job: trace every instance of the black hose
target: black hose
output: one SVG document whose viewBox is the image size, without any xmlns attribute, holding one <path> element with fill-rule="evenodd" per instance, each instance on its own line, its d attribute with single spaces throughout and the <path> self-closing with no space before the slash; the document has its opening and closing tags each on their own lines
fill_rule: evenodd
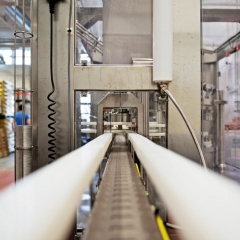
<svg viewBox="0 0 240 240">
<path fill-rule="evenodd" d="M 48 115 L 48 119 L 52 121 L 48 124 L 48 128 L 51 130 L 48 134 L 48 136 L 50 139 L 47 143 L 51 146 L 47 150 L 51 153 L 47 156 L 50 160 L 49 164 L 55 160 L 56 151 L 55 150 L 56 146 L 55 143 L 56 139 L 54 135 L 56 133 L 56 129 L 54 127 L 54 123 L 55 125 L 56 121 L 53 117 L 56 113 L 56 112 L 53 108 L 53 107 L 56 103 L 51 97 L 52 95 L 55 91 L 55 87 L 53 75 L 53 13 L 51 13 L 50 16 L 51 16 L 50 25 L 51 26 L 50 29 L 50 70 L 51 80 L 52 90 L 47 97 L 47 99 L 51 102 L 48 106 L 49 111 L 52 112 Z"/>
</svg>

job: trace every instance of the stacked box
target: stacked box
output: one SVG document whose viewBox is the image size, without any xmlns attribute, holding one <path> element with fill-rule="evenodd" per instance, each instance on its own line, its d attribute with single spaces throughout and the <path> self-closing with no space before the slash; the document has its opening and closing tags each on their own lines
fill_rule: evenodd
<svg viewBox="0 0 240 240">
<path fill-rule="evenodd" d="M 6 130 L 4 128 L 0 128 L 0 158 L 3 157 L 5 157 L 9 155 L 8 142 Z"/>
<path fill-rule="evenodd" d="M 14 90 L 13 83 L 12 83 L 8 81 L 1 81 L 0 84 L 0 113 L 8 117 L 13 117 L 14 115 Z"/>
<path fill-rule="evenodd" d="M 14 152 L 14 133 L 12 127 L 12 123 L 14 116 L 14 88 L 13 83 L 5 80 L 0 82 L 0 129 L 4 129 L 3 133 L 6 133 L 6 137 L 8 145 L 8 152 Z"/>
</svg>

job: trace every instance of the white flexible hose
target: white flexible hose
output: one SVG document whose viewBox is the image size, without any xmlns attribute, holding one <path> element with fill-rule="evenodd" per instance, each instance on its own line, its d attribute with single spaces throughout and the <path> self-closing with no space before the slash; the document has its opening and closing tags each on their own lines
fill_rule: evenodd
<svg viewBox="0 0 240 240">
<path fill-rule="evenodd" d="M 184 113 L 173 96 L 172 95 L 169 90 L 168 90 L 164 87 L 160 88 L 166 93 L 173 103 L 178 110 L 181 115 L 183 119 L 186 124 L 186 125 L 189 130 L 194 142 L 199 153 L 202 164 L 205 170 L 206 169 L 207 171 L 207 167 L 205 159 L 199 143 L 195 134 L 192 127 L 191 126 L 189 121 Z"/>
</svg>

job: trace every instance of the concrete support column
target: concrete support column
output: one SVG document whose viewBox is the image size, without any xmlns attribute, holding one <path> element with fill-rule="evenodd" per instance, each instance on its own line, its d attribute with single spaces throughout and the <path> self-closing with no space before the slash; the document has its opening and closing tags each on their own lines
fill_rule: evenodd
<svg viewBox="0 0 240 240">
<path fill-rule="evenodd" d="M 200 142 L 201 130 L 201 63 L 200 48 L 201 42 L 200 40 L 201 36 L 200 32 L 201 28 L 200 13 L 200 0 L 194 0 L 190 1 L 186 0 L 173 0 L 173 82 L 169 84 L 169 89 L 180 105 L 187 116 Z M 169 135 L 168 140 L 168 145 L 169 149 L 193 160 L 199 162 L 199 156 L 190 134 L 185 124 L 180 115 L 170 100 L 169 105 L 169 122 L 168 131 Z"/>
</svg>

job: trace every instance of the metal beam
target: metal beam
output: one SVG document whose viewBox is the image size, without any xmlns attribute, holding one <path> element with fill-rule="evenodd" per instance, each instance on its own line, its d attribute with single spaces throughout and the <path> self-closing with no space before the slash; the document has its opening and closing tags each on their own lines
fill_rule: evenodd
<svg viewBox="0 0 240 240">
<path fill-rule="evenodd" d="M 74 90 L 113 90 L 118 91 L 125 90 L 129 91 L 136 90 L 158 90 L 158 85 L 152 81 L 152 66 L 141 66 L 127 65 L 109 66 L 99 65 L 97 66 L 75 66 L 73 74 L 73 84 Z"/>
<path fill-rule="evenodd" d="M 210 6 L 221 7 L 225 6 L 226 7 L 240 7 L 240 4 L 239 3 L 235 3 L 227 2 L 221 3 L 217 2 L 216 4 L 216 2 L 212 2 L 208 3 L 202 2 L 202 6 Z"/>
<path fill-rule="evenodd" d="M 98 21 L 103 19 L 103 8 L 101 7 L 82 7 L 77 9 L 77 18 L 78 22 L 84 26 L 84 27 L 88 29 L 92 26 Z"/>
<path fill-rule="evenodd" d="M 235 34 L 235 35 L 231 37 L 217 48 L 214 52 L 217 53 L 217 57 L 218 61 L 223 58 L 226 57 L 226 52 L 229 52 L 231 54 L 236 52 L 237 50 L 236 46 L 240 43 L 240 30 L 239 32 Z"/>
<path fill-rule="evenodd" d="M 15 4 L 15 0 L 0 0 L 0 6 L 14 6 Z"/>
<path fill-rule="evenodd" d="M 14 38 L 1 38 L 0 41 L 0 46 L 6 46 L 4 47 L 9 46 L 7 47 L 11 46 L 14 46 Z M 16 39 L 16 43 L 17 47 L 19 44 L 19 47 L 22 43 L 22 39 Z M 30 41 L 28 38 L 26 41 L 25 39 L 25 44 L 26 46 L 30 46 Z"/>
<path fill-rule="evenodd" d="M 205 22 L 240 22 L 240 9 L 203 9 L 202 12 L 202 21 Z"/>
</svg>

